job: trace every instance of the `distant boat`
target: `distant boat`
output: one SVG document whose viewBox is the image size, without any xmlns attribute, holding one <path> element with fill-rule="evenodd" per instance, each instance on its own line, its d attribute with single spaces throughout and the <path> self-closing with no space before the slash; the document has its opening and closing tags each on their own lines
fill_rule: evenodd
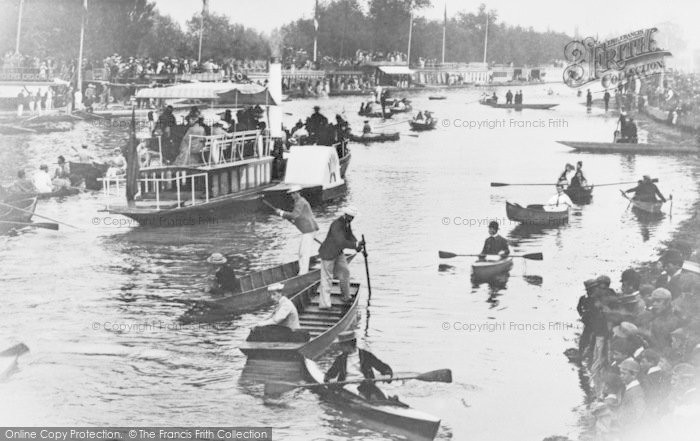
<svg viewBox="0 0 700 441">
<path fill-rule="evenodd" d="M 559 105 L 556 103 L 528 104 L 510 104 L 500 103 L 502 104 L 494 103 L 489 100 L 479 102 L 482 103 L 480 104 L 496 108 L 509 109 L 525 109 L 546 110 L 550 109 Z"/>
<path fill-rule="evenodd" d="M 580 151 L 596 153 L 614 153 L 637 154 L 662 154 L 669 153 L 692 154 L 700 153 L 700 146 L 689 144 L 677 144 L 673 143 L 653 144 L 616 143 L 594 142 L 564 141 L 556 141 L 559 143 Z"/>
</svg>

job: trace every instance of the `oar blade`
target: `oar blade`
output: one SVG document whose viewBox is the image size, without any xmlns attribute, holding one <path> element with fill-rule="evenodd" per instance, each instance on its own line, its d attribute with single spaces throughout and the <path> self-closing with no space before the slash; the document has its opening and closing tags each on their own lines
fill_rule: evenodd
<svg viewBox="0 0 700 441">
<path fill-rule="evenodd" d="M 502 187 L 510 185 L 506 183 L 495 182 L 491 182 L 490 185 L 492 187 Z"/>
<path fill-rule="evenodd" d="M 7 349 L 1 352 L 0 353 L 0 357 L 12 357 L 19 356 L 27 352 L 29 352 L 29 348 L 23 343 L 19 343 L 14 346 Z"/>
<path fill-rule="evenodd" d="M 452 383 L 452 373 L 450 369 L 441 369 L 439 370 L 432 371 L 421 374 L 416 377 L 417 380 L 428 382 L 433 382 Z"/>
<path fill-rule="evenodd" d="M 526 259 L 533 260 L 539 260 L 539 261 L 543 260 L 543 253 L 539 252 L 535 253 L 524 254 L 522 257 Z"/>
<path fill-rule="evenodd" d="M 443 251 L 439 251 L 439 258 L 452 258 L 457 257 L 457 254 L 449 252 Z"/>
<path fill-rule="evenodd" d="M 38 228 L 42 228 L 57 231 L 59 230 L 59 225 L 55 223 L 32 223 L 31 226 Z"/>
</svg>

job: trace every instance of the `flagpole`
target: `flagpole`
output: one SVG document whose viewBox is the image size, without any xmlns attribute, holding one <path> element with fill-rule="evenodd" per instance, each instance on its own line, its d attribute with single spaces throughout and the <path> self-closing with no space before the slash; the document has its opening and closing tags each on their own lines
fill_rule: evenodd
<svg viewBox="0 0 700 441">
<path fill-rule="evenodd" d="M 442 59 L 441 63 L 444 64 L 445 62 L 445 46 L 446 34 L 447 14 L 446 7 L 446 3 L 445 1 L 444 18 L 443 30 L 442 49 Z"/>
<path fill-rule="evenodd" d="M 203 11 L 200 18 L 200 28 L 199 37 L 198 58 L 198 64 L 202 65 L 201 64 L 202 47 L 203 35 L 204 16 L 204 12 Z"/>
<path fill-rule="evenodd" d="M 313 56 L 313 60 L 315 64 L 317 61 L 317 47 L 318 25 L 318 0 L 316 0 L 315 4 L 314 19 L 314 25 L 315 29 L 314 36 Z"/>
<path fill-rule="evenodd" d="M 488 34 L 489 16 L 487 11 L 486 16 L 486 26 L 484 48 L 483 62 L 486 63 L 487 61 L 487 50 Z"/>
<path fill-rule="evenodd" d="M 407 66 L 410 67 L 411 44 L 412 32 L 412 21 L 413 23 L 412 16 L 412 12 L 410 13 L 409 34 L 408 38 L 407 59 Z"/>
<path fill-rule="evenodd" d="M 21 26 L 23 11 L 23 6 L 24 0 L 20 0 L 19 6 L 18 21 L 17 29 L 15 53 L 19 53 L 20 40 L 21 30 Z"/>
<path fill-rule="evenodd" d="M 79 92 L 82 98 L 82 65 L 84 45 L 84 31 L 86 18 L 87 14 L 88 0 L 84 0 L 81 24 L 80 40 L 78 60 L 77 68 L 77 92 Z M 80 103 L 76 103 L 76 107 L 80 108 Z"/>
</svg>

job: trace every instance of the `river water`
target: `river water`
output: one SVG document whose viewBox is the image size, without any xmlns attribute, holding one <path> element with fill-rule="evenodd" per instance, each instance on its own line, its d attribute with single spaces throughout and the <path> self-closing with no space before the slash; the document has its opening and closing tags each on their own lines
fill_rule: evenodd
<svg viewBox="0 0 700 441">
<path fill-rule="evenodd" d="M 575 309 L 584 279 L 608 273 L 617 289 L 620 272 L 636 262 L 649 261 L 681 221 L 688 218 L 697 193 L 698 158 L 576 154 L 554 140 L 609 141 L 617 120 L 595 109 L 589 115 L 571 90 L 559 86 L 550 97 L 543 86 L 523 87 L 526 102 L 559 102 L 556 110 L 516 112 L 489 108 L 476 103 L 481 90 L 449 91 L 445 101 L 428 101 L 429 91 L 410 95 L 415 109 L 432 109 L 440 122 L 437 130 L 409 137 L 406 123 L 383 129 L 402 131 L 401 142 L 352 147 L 347 198 L 315 211 L 323 234 L 345 204 L 359 207 L 353 230 L 366 235 L 373 293 L 369 307 L 362 259 L 352 263 L 353 277 L 363 284 L 358 330 L 363 344 L 399 372 L 451 368 L 454 384 L 424 383 L 391 384 L 383 387 L 414 407 L 442 418 L 438 439 L 472 440 L 537 440 L 556 434 L 575 437 L 582 431 L 580 422 L 584 400 L 576 368 L 563 355 L 581 329 Z M 308 392 L 291 393 L 279 402 L 266 402 L 255 382 L 257 367 L 248 365 L 237 347 L 265 311 L 214 326 L 179 325 L 177 319 L 186 309 L 183 299 L 207 298 L 202 292 L 209 269 L 204 260 L 214 250 L 234 255 L 233 266 L 242 273 L 294 259 L 299 236 L 293 226 L 278 217 L 259 214 L 208 225 L 149 230 L 121 224 L 99 210 L 105 206 L 100 193 L 87 193 L 63 200 L 40 201 L 36 212 L 79 227 L 28 231 L 0 238 L 0 343 L 24 341 L 31 349 L 10 381 L 0 385 L 0 425 L 181 425 L 274 426 L 276 440 L 378 440 L 399 438 L 383 428 L 364 424 Z M 659 178 L 661 191 L 673 194 L 673 214 L 651 221 L 637 217 L 615 187 L 596 188 L 592 204 L 575 209 L 566 227 L 528 232 L 505 219 L 505 202 L 542 203 L 554 193 L 552 187 L 522 186 L 491 188 L 489 182 L 554 182 L 566 163 L 582 160 L 589 182 L 635 181 L 645 173 Z M 127 138 L 127 130 L 79 122 L 72 131 L 39 136 L 7 136 L 0 139 L 0 176 L 6 185 L 19 167 L 34 169 L 86 141 L 106 157 Z M 438 250 L 478 253 L 487 234 L 486 222 L 501 219 L 503 233 L 515 253 L 544 252 L 543 262 L 517 260 L 509 278 L 490 285 L 470 282 L 470 257 L 439 261 Z M 363 120 L 357 116 L 359 97 L 319 100 L 328 118 L 342 111 L 358 131 Z M 312 101 L 284 102 L 288 123 L 311 112 Z M 319 360 L 325 367 L 333 358 L 329 352 Z M 482 122 L 482 128 L 464 128 L 471 121 Z"/>
</svg>

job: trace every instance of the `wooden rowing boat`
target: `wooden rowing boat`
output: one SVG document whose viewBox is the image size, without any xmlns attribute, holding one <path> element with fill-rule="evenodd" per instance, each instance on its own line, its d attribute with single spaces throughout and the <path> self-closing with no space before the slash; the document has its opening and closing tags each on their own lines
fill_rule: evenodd
<svg viewBox="0 0 700 441">
<path fill-rule="evenodd" d="M 435 128 L 437 124 L 437 120 L 433 119 L 430 123 L 422 122 L 414 120 L 409 121 L 410 126 L 412 131 L 422 131 L 431 130 Z"/>
<path fill-rule="evenodd" d="M 594 187 L 592 184 L 591 186 L 579 187 L 570 187 L 565 190 L 565 192 L 569 197 L 573 203 L 580 205 L 590 203 L 592 196 L 592 192 Z"/>
<path fill-rule="evenodd" d="M 633 209 L 636 209 L 645 213 L 652 214 L 660 214 L 662 211 L 663 202 L 660 201 L 656 202 L 646 202 L 637 200 L 633 198 L 628 198 L 628 199 L 632 205 Z"/>
<path fill-rule="evenodd" d="M 3 199 L 2 202 L 8 205 L 0 205 L 0 233 L 5 233 L 13 229 L 19 226 L 12 223 L 28 223 L 30 222 L 36 207 L 37 201 L 37 197 L 27 197 L 24 195 L 12 195 Z"/>
<path fill-rule="evenodd" d="M 482 280 L 489 280 L 497 276 L 507 272 L 513 267 L 513 259 L 509 257 L 501 260 L 491 260 L 477 261 L 472 264 L 472 274 L 475 279 Z"/>
<path fill-rule="evenodd" d="M 439 429 L 441 420 L 434 416 L 411 408 L 403 403 L 394 400 L 378 401 L 369 401 L 356 392 L 357 385 L 346 385 L 336 389 L 321 386 L 314 388 L 324 399 L 362 417 L 389 427 L 393 430 L 397 430 L 408 439 L 415 439 L 416 435 L 422 439 L 433 440 Z M 323 383 L 324 375 L 318 365 L 311 360 L 305 359 L 304 361 L 309 381 L 316 383 Z"/>
<path fill-rule="evenodd" d="M 598 153 L 646 154 L 664 154 L 668 153 L 685 154 L 695 154 L 700 153 L 700 148 L 696 145 L 667 143 L 661 144 L 645 144 L 592 142 L 563 141 L 556 141 L 559 143 L 579 151 Z"/>
<path fill-rule="evenodd" d="M 320 280 L 320 268 L 314 267 L 313 263 L 318 262 L 317 256 L 311 258 L 312 267 L 306 274 L 300 275 L 298 261 L 289 262 L 239 277 L 241 292 L 234 294 L 227 294 L 220 298 L 209 301 L 200 301 L 196 303 L 181 317 L 180 321 L 185 323 L 194 322 L 212 322 L 230 319 L 236 315 L 257 310 L 272 303 L 269 286 L 281 282 L 284 286 L 282 291 L 283 295 L 290 298 L 306 287 Z M 345 255 L 349 264 L 356 254 Z"/>
<path fill-rule="evenodd" d="M 509 109 L 514 109 L 519 110 L 524 109 L 543 110 L 547 110 L 559 105 L 556 103 L 526 104 L 515 104 L 495 103 L 488 101 L 481 101 L 480 103 L 494 108 Z"/>
<path fill-rule="evenodd" d="M 256 358 L 289 359 L 296 359 L 303 357 L 314 359 L 324 353 L 335 340 L 338 334 L 349 329 L 356 323 L 357 314 L 359 283 L 351 283 L 351 293 L 352 299 L 348 304 L 343 301 L 339 285 L 334 283 L 331 296 L 332 308 L 325 310 L 319 309 L 319 295 L 317 291 L 320 284 L 319 280 L 302 289 L 290 299 L 296 307 L 299 314 L 300 332 L 308 332 L 310 339 L 304 342 L 252 341 L 247 341 L 240 345 L 239 349 L 249 357 Z"/>
<path fill-rule="evenodd" d="M 353 134 L 349 134 L 349 139 L 354 142 L 362 143 L 367 144 L 374 142 L 399 141 L 400 136 L 399 132 L 394 132 L 392 133 L 377 133 L 358 136 Z"/>
<path fill-rule="evenodd" d="M 506 201 L 506 211 L 508 219 L 530 225 L 551 226 L 558 226 L 568 222 L 569 210 L 567 206 L 565 210 L 557 211 L 547 211 L 543 209 L 543 205 L 528 205 L 526 208 L 518 204 L 514 204 Z"/>
</svg>

